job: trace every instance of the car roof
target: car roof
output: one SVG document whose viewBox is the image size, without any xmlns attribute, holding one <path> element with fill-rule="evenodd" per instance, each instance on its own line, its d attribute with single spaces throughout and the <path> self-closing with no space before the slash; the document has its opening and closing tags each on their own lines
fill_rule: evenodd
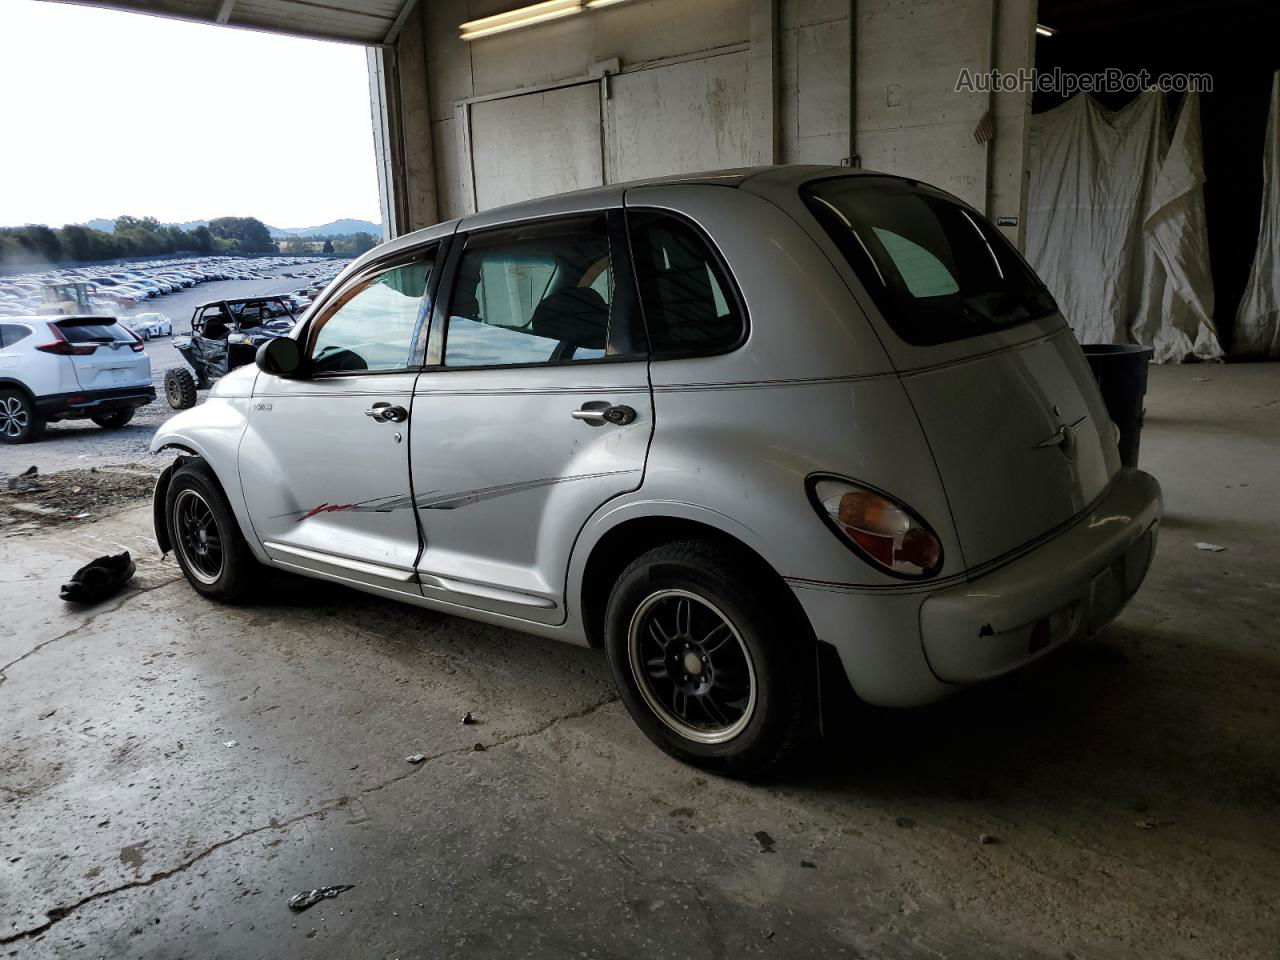
<svg viewBox="0 0 1280 960">
<path fill-rule="evenodd" d="M 372 252 L 377 259 L 460 230 L 481 229 L 516 221 L 584 212 L 621 205 L 627 192 L 637 188 L 674 185 L 689 185 L 728 188 L 738 188 L 750 184 L 754 192 L 765 194 L 778 190 L 795 190 L 808 181 L 836 176 L 886 175 L 877 171 L 833 165 L 777 165 L 746 167 L 648 178 L 582 189 L 500 206 L 439 223 L 398 237 L 375 248 Z M 365 255 L 354 261 L 362 265 L 372 257 Z"/>
</svg>

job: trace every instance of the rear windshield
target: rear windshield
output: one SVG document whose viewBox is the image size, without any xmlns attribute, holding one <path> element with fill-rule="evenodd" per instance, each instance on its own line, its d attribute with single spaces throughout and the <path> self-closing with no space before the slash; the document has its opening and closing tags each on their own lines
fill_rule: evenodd
<svg viewBox="0 0 1280 960">
<path fill-rule="evenodd" d="M 59 321 L 57 324 L 65 338 L 72 343 L 109 343 L 113 341 L 133 342 L 133 336 L 113 319 L 95 318 L 92 322 L 78 321 Z"/>
<path fill-rule="evenodd" d="M 939 190 L 897 178 L 873 176 L 831 178 L 809 184 L 801 191 L 806 205 L 835 242 L 898 336 L 912 345 L 935 345 L 1008 328 L 1057 311 L 1053 297 L 1002 235 L 985 220 Z"/>
</svg>

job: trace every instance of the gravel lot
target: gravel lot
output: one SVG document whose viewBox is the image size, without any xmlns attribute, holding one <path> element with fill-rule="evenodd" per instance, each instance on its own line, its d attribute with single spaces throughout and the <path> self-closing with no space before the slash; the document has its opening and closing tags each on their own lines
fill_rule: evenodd
<svg viewBox="0 0 1280 960">
<path fill-rule="evenodd" d="M 86 419 L 51 423 L 40 441 L 21 445 L 0 445 L 0 479 L 19 473 L 34 465 L 41 474 L 119 464 L 162 464 L 169 455 L 155 456 L 148 452 L 148 445 L 156 429 L 176 413 L 164 401 L 162 380 L 165 369 L 186 364 L 167 338 L 150 340 L 146 347 L 158 396 L 156 401 L 140 409 L 127 427 L 112 431 L 102 429 Z M 289 293 L 312 282 L 297 278 L 280 277 L 257 280 L 223 281 L 206 283 L 148 301 L 132 312 L 157 311 L 165 313 L 174 321 L 174 334 L 189 334 L 191 316 L 196 306 L 212 300 Z"/>
</svg>

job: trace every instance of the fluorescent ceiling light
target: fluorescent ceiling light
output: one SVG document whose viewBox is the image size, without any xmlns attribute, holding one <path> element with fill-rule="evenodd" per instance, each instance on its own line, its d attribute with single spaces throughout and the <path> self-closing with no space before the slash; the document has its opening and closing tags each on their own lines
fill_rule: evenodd
<svg viewBox="0 0 1280 960">
<path fill-rule="evenodd" d="M 1058 30 L 1054 28 L 1041 24 L 1037 23 L 1035 29 L 1036 34 L 1045 37 L 1051 37 L 1057 34 Z"/>
<path fill-rule="evenodd" d="M 625 1 L 626 0 L 586 0 L 586 7 L 591 8 L 595 8 L 608 6 Z"/>
<path fill-rule="evenodd" d="M 582 0 L 546 0 L 508 12 L 462 23 L 460 28 L 462 40 L 472 40 L 502 32 L 552 20 L 583 11 Z"/>
</svg>

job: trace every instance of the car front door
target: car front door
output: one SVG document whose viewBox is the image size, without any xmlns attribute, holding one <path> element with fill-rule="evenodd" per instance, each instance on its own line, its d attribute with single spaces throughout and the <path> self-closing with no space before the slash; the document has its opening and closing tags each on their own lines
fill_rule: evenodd
<svg viewBox="0 0 1280 960">
<path fill-rule="evenodd" d="M 418 568 L 424 596 L 445 603 L 545 623 L 559 623 L 565 619 L 565 577 L 573 541 L 591 514 L 607 500 L 640 487 L 653 423 L 646 352 L 620 211 L 598 212 L 478 231 L 454 239 L 440 297 L 433 312 L 426 367 L 415 390 L 411 456 L 416 504 L 425 541 Z"/>
<path fill-rule="evenodd" d="M 420 544 L 409 477 L 409 436 L 414 428 L 413 387 L 422 365 L 425 317 L 429 307 L 438 244 L 433 243 L 376 264 L 348 279 L 312 318 L 298 338 L 303 358 L 302 376 L 286 378 L 259 372 L 254 388 L 249 427 L 239 448 L 240 473 L 255 532 L 268 555 L 278 563 L 390 593 L 418 593 L 415 564 Z"/>
</svg>

